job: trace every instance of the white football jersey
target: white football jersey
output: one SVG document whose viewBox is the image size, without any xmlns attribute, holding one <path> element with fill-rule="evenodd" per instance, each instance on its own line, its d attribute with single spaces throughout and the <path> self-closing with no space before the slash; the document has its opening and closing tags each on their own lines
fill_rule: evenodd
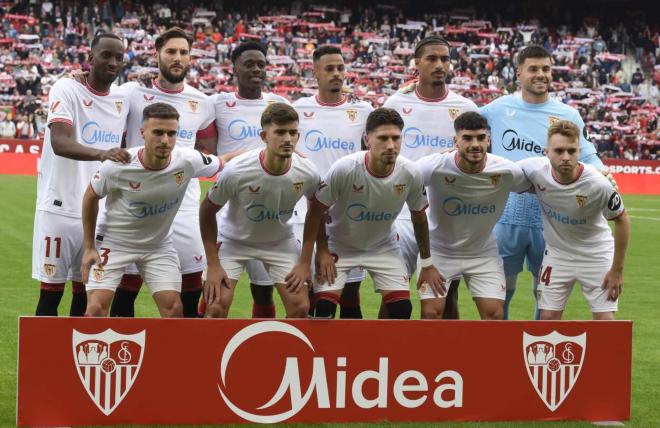
<svg viewBox="0 0 660 428">
<path fill-rule="evenodd" d="M 68 78 L 62 78 L 55 83 L 49 93 L 49 109 L 42 157 L 39 164 L 37 192 L 37 209 L 73 217 L 81 218 L 81 209 L 83 196 L 92 177 L 102 164 L 97 161 L 79 161 L 55 155 L 51 143 L 50 125 L 57 122 L 67 123 L 73 127 L 73 135 L 77 143 L 95 149 L 106 150 L 120 146 L 125 128 L 129 105 L 128 100 L 116 86 L 112 86 L 108 93 L 100 93 L 87 86 Z"/>
<path fill-rule="evenodd" d="M 130 111 L 127 122 L 127 148 L 145 145 L 140 131 L 143 123 L 143 109 L 149 105 L 158 102 L 166 103 L 176 108 L 180 116 L 176 142 L 176 147 L 194 149 L 195 145 L 197 132 L 205 129 L 212 124 L 215 118 L 215 111 L 211 98 L 186 83 L 181 90 L 171 91 L 160 88 L 155 79 L 152 88 L 143 87 L 136 82 L 128 82 L 120 87 L 130 101 Z M 191 211 L 198 212 L 201 191 L 198 179 L 194 179 L 189 182 L 186 195 L 179 211 L 186 212 Z"/>
<path fill-rule="evenodd" d="M 395 241 L 396 233 L 393 229 L 392 224 L 402 210 L 404 203 L 413 211 L 420 211 L 426 209 L 427 201 L 421 175 L 411 162 L 400 155 L 397 159 L 393 171 L 385 177 L 374 175 L 368 168 L 368 152 L 362 151 L 343 158 L 334 163 L 319 187 L 315 197 L 319 203 L 329 207 L 330 222 L 326 227 L 329 241 L 360 250 L 369 250 Z"/>
<path fill-rule="evenodd" d="M 575 181 L 564 185 L 554 178 L 550 161 L 547 157 L 537 157 L 523 160 L 517 163 L 534 186 L 543 213 L 544 233 L 547 254 L 570 265 L 606 263 L 610 262 L 614 246 L 614 241 L 608 222 L 625 212 L 621 197 L 606 177 L 592 166 L 580 163 L 580 171 Z"/>
<path fill-rule="evenodd" d="M 455 134 L 453 122 L 459 115 L 467 111 L 473 111 L 478 112 L 478 108 L 474 102 L 446 88 L 446 95 L 439 99 L 431 99 L 423 97 L 416 89 L 408 93 L 397 92 L 387 99 L 383 106 L 396 110 L 404 120 L 404 128 L 402 132 L 402 141 L 400 154 L 410 160 L 415 161 L 430 154 L 452 150 L 454 146 L 454 138 Z M 400 218 L 409 218 L 409 214 L 405 209 L 401 214 Z"/>
<path fill-rule="evenodd" d="M 458 165 L 458 151 L 438 153 L 424 157 L 415 163 L 421 173 L 428 194 L 429 206 L 428 214 L 431 248 L 434 253 L 456 257 L 478 257 L 498 254 L 496 239 L 493 230 L 504 209 L 510 192 L 521 192 L 529 189 L 530 185 L 521 169 L 513 162 L 501 157 L 488 154 L 483 169 L 475 173 L 464 172 Z"/>
<path fill-rule="evenodd" d="M 319 184 L 320 178 L 313 164 L 295 153 L 292 156 L 289 169 L 283 174 L 275 175 L 268 171 L 264 164 L 264 150 L 258 149 L 240 155 L 230 161 L 219 175 L 216 182 L 209 191 L 207 197 L 210 202 L 218 206 L 224 206 L 218 216 L 219 235 L 246 243 L 273 243 L 293 236 L 292 226 L 289 222 L 297 202 L 303 197 L 312 198 Z"/>
<path fill-rule="evenodd" d="M 350 102 L 345 98 L 339 103 L 333 104 L 321 102 L 317 96 L 300 98 L 292 104 L 299 116 L 299 126 L 300 138 L 296 147 L 296 151 L 312 161 L 317 168 L 318 173 L 323 176 L 327 173 L 334 162 L 345 156 L 362 150 L 362 140 L 364 135 L 367 117 L 374 110 L 370 103 L 364 101 Z M 307 201 L 301 200 L 296 207 L 292 222 L 304 223 L 307 207 Z"/>
<path fill-rule="evenodd" d="M 270 93 L 263 93 L 260 99 L 253 100 L 241 98 L 237 93 L 221 93 L 212 97 L 215 111 L 215 121 L 218 133 L 217 151 L 219 155 L 240 150 L 247 151 L 255 149 L 263 149 L 265 145 L 260 136 L 261 126 L 261 115 L 268 105 L 276 102 L 289 103 L 286 99 L 278 95 Z"/>
<path fill-rule="evenodd" d="M 104 162 L 91 181 L 92 188 L 99 197 L 106 197 L 105 217 L 99 219 L 98 232 L 109 240 L 129 248 L 141 249 L 157 247 L 170 240 L 170 229 L 175 216 L 184 198 L 188 182 L 194 177 L 213 177 L 222 167 L 222 162 L 216 156 L 203 154 L 197 150 L 185 148 L 174 148 L 168 165 L 158 170 L 147 169 L 142 160 L 143 147 L 136 147 L 128 150 L 131 155 L 131 162 L 127 164 Z"/>
</svg>

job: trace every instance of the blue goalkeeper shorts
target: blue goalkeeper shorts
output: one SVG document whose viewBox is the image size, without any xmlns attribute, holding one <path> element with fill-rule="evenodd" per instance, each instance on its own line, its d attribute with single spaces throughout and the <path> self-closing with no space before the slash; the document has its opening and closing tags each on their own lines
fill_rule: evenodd
<svg viewBox="0 0 660 428">
<path fill-rule="evenodd" d="M 505 276 L 514 276 L 523 271 L 523 263 L 526 258 L 526 266 L 528 271 L 537 276 L 542 263 L 545 242 L 543 236 L 543 230 L 539 228 L 500 223 L 496 223 L 495 230 L 499 251 L 502 258 Z"/>
</svg>

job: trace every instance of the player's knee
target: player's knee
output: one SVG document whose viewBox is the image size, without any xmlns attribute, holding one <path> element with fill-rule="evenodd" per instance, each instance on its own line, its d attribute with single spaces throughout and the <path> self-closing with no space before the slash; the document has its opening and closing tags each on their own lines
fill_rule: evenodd
<svg viewBox="0 0 660 428">
<path fill-rule="evenodd" d="M 500 308 L 495 308 L 484 311 L 481 316 L 482 320 L 502 320 L 504 315 L 504 313 L 503 308 L 499 307 Z"/>
<path fill-rule="evenodd" d="M 183 307 L 182 303 L 180 299 L 176 298 L 168 301 L 161 307 L 161 316 L 164 318 L 183 318 Z"/>
<path fill-rule="evenodd" d="M 339 297 L 332 293 L 316 293 L 315 298 L 315 317 L 320 318 L 334 318 L 336 313 L 336 309 L 339 302 Z"/>
<path fill-rule="evenodd" d="M 545 321 L 561 320 L 561 317 L 562 313 L 557 311 L 540 310 L 540 320 Z"/>
<path fill-rule="evenodd" d="M 615 320 L 615 313 L 613 312 L 593 312 L 592 315 L 594 320 L 603 320 L 608 321 Z"/>
<path fill-rule="evenodd" d="M 431 303 L 426 304 L 422 301 L 421 312 L 421 319 L 441 319 L 443 314 L 443 310 L 442 305 L 436 304 L 429 304 Z"/>
<path fill-rule="evenodd" d="M 139 292 L 143 281 L 141 276 L 137 274 L 124 274 L 119 285 L 119 289 L 122 290 L 134 292 L 136 293 Z"/>
<path fill-rule="evenodd" d="M 89 299 L 87 305 L 86 310 L 84 316 L 91 317 L 100 317 L 107 316 L 108 310 L 107 306 L 102 304 L 101 302 L 95 299 Z"/>
<path fill-rule="evenodd" d="M 307 318 L 309 310 L 310 305 L 309 300 L 305 298 L 295 302 L 287 306 L 287 318 Z"/>
</svg>

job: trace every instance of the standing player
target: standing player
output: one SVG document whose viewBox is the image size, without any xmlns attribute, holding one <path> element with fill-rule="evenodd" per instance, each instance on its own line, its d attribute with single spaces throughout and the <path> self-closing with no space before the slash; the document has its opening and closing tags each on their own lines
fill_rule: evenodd
<svg viewBox="0 0 660 428">
<path fill-rule="evenodd" d="M 91 70 L 85 84 L 66 78 L 58 80 L 49 92 L 49 109 L 43 154 L 38 175 L 37 196 L 33 243 L 32 277 L 41 281 L 41 289 L 36 314 L 56 316 L 66 280 L 72 280 L 73 294 L 70 316 L 83 316 L 86 306 L 86 297 L 80 274 L 80 266 L 83 248 L 83 235 L 80 229 L 81 207 L 84 192 L 101 161 L 129 162 L 128 152 L 120 148 L 128 110 L 128 103 L 112 84 L 123 67 L 124 53 L 123 41 L 113 33 L 101 33 L 93 38 L 89 58 Z"/>
<path fill-rule="evenodd" d="M 298 137 L 298 115 L 291 105 L 276 102 L 265 109 L 260 122 L 261 136 L 266 145 L 265 149 L 252 150 L 233 159 L 219 176 L 200 208 L 200 226 L 208 263 L 208 268 L 204 291 L 207 317 L 227 317 L 236 285 L 249 260 L 257 260 L 262 262 L 280 295 L 288 318 L 306 318 L 309 310 L 308 290 L 287 287 L 285 277 L 297 261 L 299 247 L 289 222 L 296 204 L 303 196 L 312 197 L 319 184 L 319 176 L 315 171 L 314 165 L 294 152 Z M 226 208 L 220 213 L 220 221 L 216 222 L 216 214 L 224 204 Z"/>
<path fill-rule="evenodd" d="M 215 132 L 211 132 L 209 137 L 204 136 L 213 125 L 215 113 L 211 98 L 184 82 L 191 65 L 190 51 L 193 38 L 183 30 L 177 27 L 173 27 L 159 35 L 155 42 L 155 54 L 160 72 L 150 88 L 144 87 L 135 82 L 130 82 L 121 86 L 121 90 L 125 92 L 130 101 L 130 110 L 127 123 L 127 148 L 141 146 L 145 143 L 141 134 L 142 122 L 142 113 L 144 108 L 157 102 L 164 102 L 175 107 L 180 116 L 176 138 L 178 147 L 195 148 L 196 142 L 208 149 L 211 153 L 215 153 Z M 201 293 L 201 274 L 206 265 L 201 237 L 198 232 L 199 226 L 198 210 L 200 197 L 200 184 L 194 177 L 190 182 L 184 199 L 173 223 L 173 242 L 178 255 L 182 274 L 181 298 L 185 317 L 196 317 L 198 301 Z M 142 278 L 137 273 L 136 266 L 130 266 L 115 294 L 110 314 L 114 316 L 130 317 L 134 316 L 134 303 L 142 283 Z"/>
<path fill-rule="evenodd" d="M 428 193 L 429 205 L 429 227 L 432 261 L 448 281 L 464 277 L 482 319 L 502 319 L 505 294 L 505 282 L 502 264 L 493 230 L 504 209 L 510 191 L 528 191 L 529 184 L 520 168 L 513 162 L 495 155 L 486 155 L 490 143 L 487 120 L 477 112 L 465 112 L 454 121 L 456 151 L 429 155 L 419 160 L 417 165 L 422 175 Z M 419 288 L 422 318 L 442 318 L 446 297 L 436 295 L 429 286 Z"/>
<path fill-rule="evenodd" d="M 539 301 L 541 320 L 560 320 L 575 281 L 581 282 L 583 294 L 589 302 L 594 320 L 613 320 L 623 285 L 624 258 L 630 235 L 630 223 L 621 199 L 613 185 L 595 168 L 577 161 L 580 156 L 580 128 L 570 121 L 561 120 L 551 125 L 548 130 L 546 157 L 536 157 L 520 161 L 519 165 L 533 185 L 543 212 L 544 234 L 546 245 L 540 270 Z M 614 238 L 608 225 L 608 221 L 614 221 Z"/>
<path fill-rule="evenodd" d="M 260 123 L 262 113 L 267 106 L 275 102 L 288 103 L 286 99 L 275 94 L 262 92 L 262 88 L 266 81 L 267 52 L 264 46 L 255 42 L 243 42 L 230 54 L 238 87 L 238 91 L 234 93 L 221 93 L 214 98 L 217 133 L 217 151 L 219 155 L 231 152 L 261 149 L 263 145 L 260 135 L 261 130 Z M 275 308 L 272 298 L 272 282 L 263 265 L 255 260 L 248 263 L 247 268 L 251 283 L 251 291 L 254 301 L 252 314 L 253 318 L 275 318 Z"/>
<path fill-rule="evenodd" d="M 521 86 L 521 93 L 501 97 L 482 108 L 481 113 L 488 119 L 492 137 L 492 153 L 514 161 L 543 155 L 548 127 L 562 118 L 577 124 L 581 130 L 580 145 L 582 162 L 601 168 L 602 164 L 592 143 L 587 140 L 587 131 L 577 110 L 549 97 L 549 92 L 552 80 L 552 63 L 551 56 L 542 46 L 532 45 L 522 49 L 518 55 L 517 77 Z M 544 246 L 542 224 L 538 201 L 533 195 L 527 193 L 519 194 L 512 193 L 501 219 L 495 229 L 500 253 L 503 258 L 507 289 L 507 299 L 505 303 L 505 319 L 508 319 L 508 307 L 515 291 L 517 276 L 522 270 L 525 257 L 527 260 L 527 268 L 533 275 L 533 287 L 535 295 L 538 282 L 538 274 L 542 259 Z"/>
<path fill-rule="evenodd" d="M 468 111 L 478 111 L 476 104 L 448 89 L 445 82 L 450 69 L 450 46 L 444 38 L 437 36 L 429 36 L 420 41 L 415 48 L 415 63 L 418 74 L 418 81 L 413 85 L 391 96 L 383 105 L 397 111 L 402 117 L 405 123 L 401 151 L 401 155 L 415 162 L 424 156 L 453 149 L 454 145 L 454 131 L 452 123 L 462 113 Z M 412 276 L 416 268 L 418 251 L 409 212 L 405 208 L 398 217 L 396 225 L 409 276 Z M 448 297 L 448 309 L 445 318 L 458 318 L 458 309 L 456 305 L 458 283 L 451 285 Z"/>
<path fill-rule="evenodd" d="M 125 165 L 105 161 L 90 183 L 83 199 L 82 213 L 85 247 L 82 263 L 82 276 L 87 288 L 88 300 L 86 316 L 106 316 L 115 290 L 128 266 L 134 262 L 148 285 L 162 317 L 182 317 L 182 306 L 179 294 L 181 289 L 181 274 L 178 257 L 171 238 L 171 227 L 176 214 L 186 195 L 188 182 L 195 177 L 216 175 L 223 163 L 217 158 L 189 148 L 174 148 L 179 130 L 179 114 L 175 108 L 165 103 L 154 103 L 144 108 L 142 135 L 145 147 L 129 148 L 130 162 Z M 97 225 L 98 201 L 107 196 L 105 218 Z"/>
<path fill-rule="evenodd" d="M 393 224 L 405 202 L 410 209 L 415 235 L 422 259 L 422 269 L 417 283 L 430 286 L 439 293 L 444 294 L 444 280 L 433 265 L 430 257 L 428 224 L 425 211 L 427 204 L 422 178 L 412 162 L 399 156 L 403 120 L 395 110 L 380 107 L 369 115 L 366 124 L 366 143 L 368 151 L 347 155 L 333 164 L 317 191 L 306 217 L 303 246 L 299 261 L 287 278 L 290 287 L 301 288 L 310 276 L 310 267 L 315 240 L 317 244 L 316 256 L 318 268 L 314 283 L 316 317 L 334 317 L 341 292 L 351 269 L 363 266 L 373 278 L 375 289 L 380 292 L 389 318 L 409 319 L 412 309 L 409 294 L 409 277 L 402 259 Z M 325 238 L 325 211 L 329 211 L 330 221 L 327 227 L 327 242 Z"/>
<path fill-rule="evenodd" d="M 299 115 L 301 121 L 299 126 L 300 142 L 296 150 L 315 164 L 318 173 L 322 176 L 326 174 L 333 163 L 344 156 L 360 151 L 367 117 L 373 108 L 369 103 L 362 101 L 349 101 L 347 96 L 342 92 L 345 72 L 345 64 L 339 48 L 327 45 L 315 49 L 313 56 L 314 74 L 318 84 L 318 94 L 313 97 L 300 98 L 293 105 Z M 365 277 L 364 270 L 356 269 L 350 272 L 340 300 L 340 318 L 362 318 L 359 296 L 360 283 Z M 304 222 L 307 210 L 307 201 L 301 199 L 297 205 L 293 218 L 294 232 L 298 240 L 302 243 Z"/>
</svg>

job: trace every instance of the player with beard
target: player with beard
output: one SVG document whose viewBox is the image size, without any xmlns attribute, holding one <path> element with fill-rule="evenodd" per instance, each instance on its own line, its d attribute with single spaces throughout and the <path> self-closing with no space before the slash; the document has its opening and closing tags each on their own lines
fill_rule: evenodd
<svg viewBox="0 0 660 428">
<path fill-rule="evenodd" d="M 462 113 L 469 111 L 478 111 L 476 104 L 452 91 L 447 86 L 445 81 L 449 73 L 450 61 L 450 47 L 447 41 L 439 36 L 429 36 L 420 41 L 415 47 L 415 64 L 419 79 L 388 98 L 383 106 L 395 109 L 402 117 L 405 123 L 400 154 L 410 160 L 415 161 L 425 156 L 453 149 L 455 133 L 452 122 Z M 409 212 L 404 208 L 397 220 L 396 225 L 404 258 L 410 277 L 416 271 L 418 251 Z M 458 318 L 457 297 L 458 282 L 454 281 L 450 286 L 444 318 Z"/>
<path fill-rule="evenodd" d="M 318 92 L 316 96 L 301 98 L 292 104 L 300 115 L 300 142 L 297 147 L 297 152 L 313 162 L 321 176 L 325 175 L 335 161 L 347 155 L 360 151 L 367 118 L 373 108 L 367 101 L 350 101 L 343 91 L 345 64 L 339 48 L 325 44 L 313 52 L 313 72 L 318 84 Z M 362 318 L 359 292 L 360 282 L 366 277 L 363 269 L 358 268 L 350 272 L 340 300 L 340 318 Z M 304 222 L 307 210 L 307 201 L 301 200 L 296 207 L 293 219 L 294 231 L 298 240 L 302 243 Z"/>
<path fill-rule="evenodd" d="M 519 52 L 517 59 L 518 64 L 517 75 L 521 88 L 520 94 L 509 95 L 501 97 L 481 108 L 481 114 L 488 119 L 492 137 L 492 153 L 514 161 L 542 156 L 546 145 L 546 134 L 549 126 L 562 119 L 570 121 L 578 125 L 580 132 L 580 161 L 598 168 L 603 167 L 594 146 L 587 138 L 587 131 L 578 111 L 549 96 L 552 79 L 552 59 L 550 54 L 540 45 L 530 45 Z M 523 269 L 523 264 L 526 258 L 528 271 L 533 274 L 533 287 L 535 298 L 538 284 L 538 273 L 541 266 L 545 244 L 543 237 L 543 225 L 538 201 L 535 195 L 527 193 L 518 194 L 511 193 L 504 212 L 495 229 L 500 253 L 503 259 L 506 278 L 507 294 L 503 316 L 508 320 L 508 308 L 516 288 L 517 276 Z M 535 316 L 538 320 L 537 310 Z"/>
<path fill-rule="evenodd" d="M 111 83 L 116 79 L 124 65 L 124 45 L 120 37 L 111 33 L 100 33 L 93 38 L 88 61 L 92 69 L 83 84 L 69 78 L 59 79 L 49 91 L 49 107 L 43 154 L 40 164 L 37 187 L 37 199 L 34 229 L 32 276 L 41 282 L 41 291 L 35 315 L 56 316 L 66 281 L 72 280 L 73 292 L 70 315 L 83 316 L 86 305 L 86 296 L 80 272 L 83 244 L 83 234 L 80 226 L 83 195 L 93 176 L 103 161 L 128 162 L 131 156 L 120 147 L 128 110 L 126 97 Z"/>
<path fill-rule="evenodd" d="M 193 38 L 181 28 L 173 27 L 160 34 L 155 42 L 155 54 L 159 70 L 158 75 L 149 87 L 142 86 L 137 82 L 129 82 L 121 86 L 121 90 L 126 94 L 130 101 L 130 111 L 128 116 L 126 146 L 130 148 L 144 145 L 144 140 L 141 133 L 143 108 L 158 102 L 163 102 L 175 107 L 180 116 L 176 140 L 177 147 L 193 149 L 200 146 L 207 149 L 211 154 L 215 152 L 215 135 L 213 123 L 215 118 L 215 113 L 211 98 L 184 82 L 191 67 L 191 59 L 190 52 Z M 198 179 L 194 177 L 188 185 L 187 192 L 173 223 L 173 240 L 179 259 L 182 275 L 181 299 L 185 317 L 196 317 L 198 304 L 202 286 L 201 275 L 206 265 L 203 246 L 199 232 L 199 215 L 198 210 L 201 190 Z M 111 316 L 130 317 L 134 316 L 134 303 L 142 284 L 142 278 L 138 273 L 135 265 L 130 265 L 116 291 L 110 312 Z"/>
<path fill-rule="evenodd" d="M 214 97 L 215 115 L 215 122 L 218 134 L 217 139 L 217 150 L 218 155 L 239 151 L 247 151 L 264 147 L 260 136 L 261 128 L 261 116 L 267 106 L 276 102 L 289 104 L 286 99 L 275 94 L 263 92 L 262 89 L 266 81 L 267 50 L 260 44 L 255 42 L 243 42 L 232 51 L 231 59 L 238 89 L 237 92 L 219 94 Z M 254 300 L 252 314 L 253 318 L 275 318 L 275 306 L 272 298 L 273 284 L 262 263 L 256 260 L 248 262 L 246 269 L 251 282 L 250 289 Z M 200 306 L 200 313 L 204 313 L 203 302 Z"/>
</svg>

